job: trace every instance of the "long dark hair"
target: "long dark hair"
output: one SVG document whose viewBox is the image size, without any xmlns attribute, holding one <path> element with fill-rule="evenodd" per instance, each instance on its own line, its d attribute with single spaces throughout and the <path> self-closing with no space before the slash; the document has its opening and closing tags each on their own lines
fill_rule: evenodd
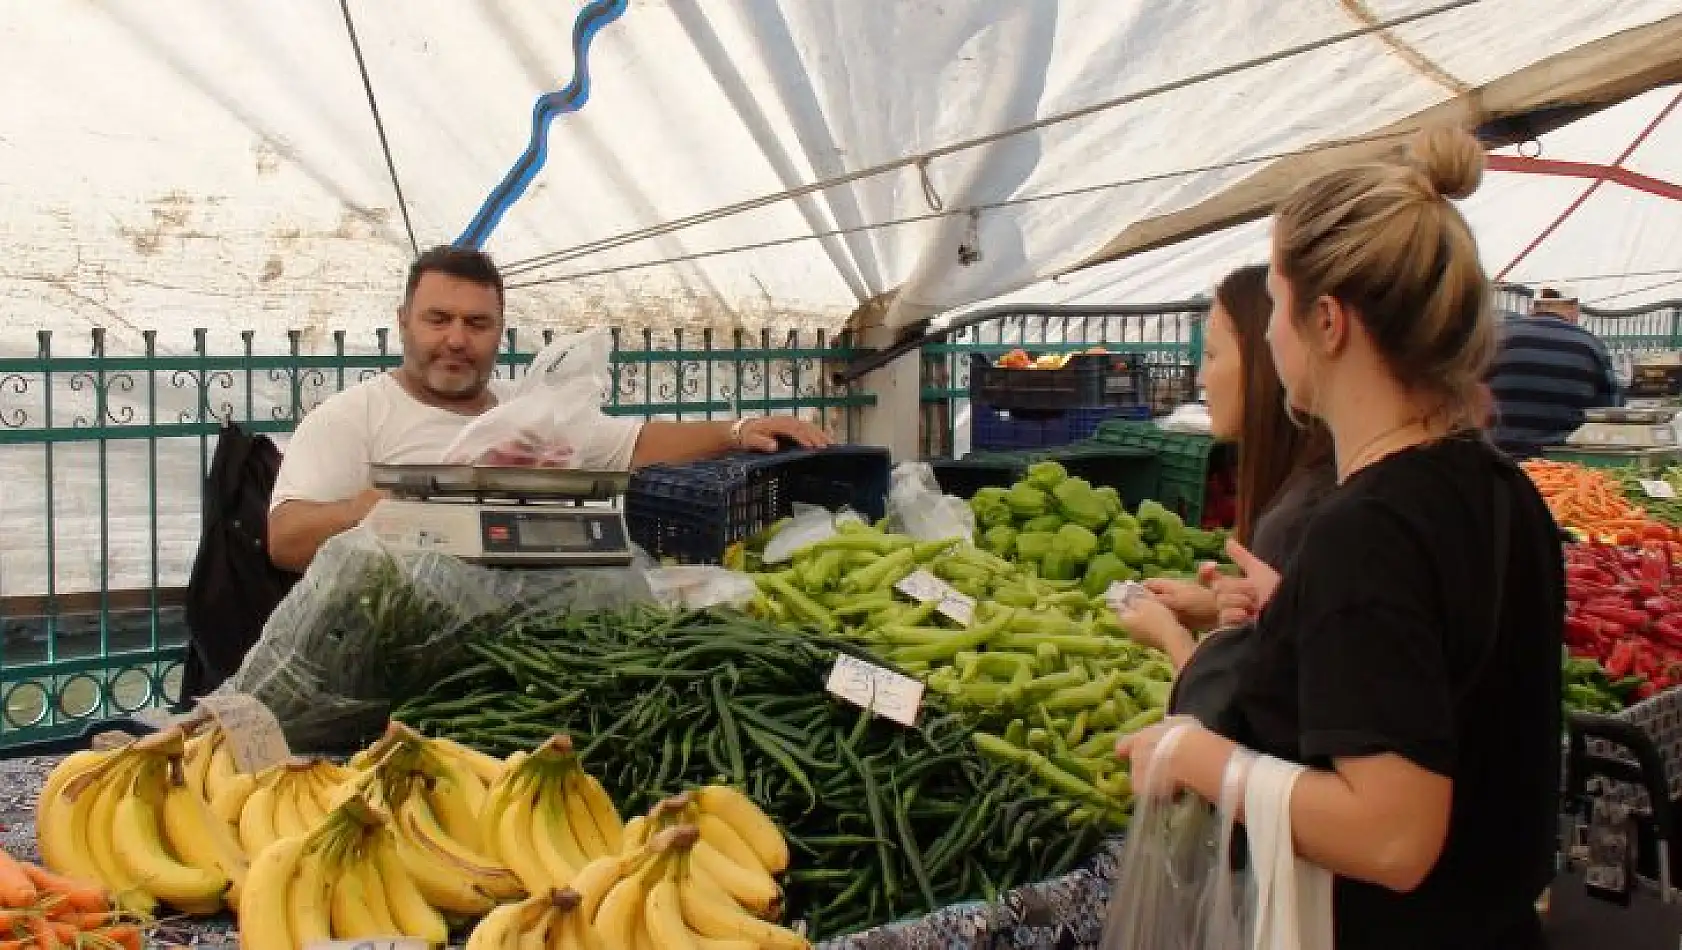
<svg viewBox="0 0 1682 950">
<path fill-rule="evenodd" d="M 1286 412 L 1284 390 L 1276 372 L 1265 334 L 1273 305 L 1267 289 L 1267 265 L 1251 265 L 1229 273 L 1216 287 L 1216 297 L 1229 318 L 1238 345 L 1243 384 L 1243 407 L 1238 446 L 1236 539 L 1248 546 L 1258 520 L 1293 476 L 1329 462 L 1333 446 L 1328 432 L 1319 421 L 1304 416 L 1305 427 L 1299 427 Z"/>
</svg>

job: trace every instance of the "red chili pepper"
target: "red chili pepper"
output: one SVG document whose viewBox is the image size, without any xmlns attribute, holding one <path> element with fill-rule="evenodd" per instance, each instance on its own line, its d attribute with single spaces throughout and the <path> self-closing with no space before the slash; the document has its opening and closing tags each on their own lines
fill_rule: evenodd
<svg viewBox="0 0 1682 950">
<path fill-rule="evenodd" d="M 1636 657 L 1634 643 L 1627 641 L 1618 643 L 1603 665 L 1609 679 L 1615 680 L 1623 678 L 1632 672 Z"/>
<path fill-rule="evenodd" d="M 1594 602 L 1586 605 L 1580 610 L 1583 614 L 1619 624 L 1628 629 L 1641 629 L 1649 622 L 1649 616 L 1642 611 L 1618 604 Z"/>
<path fill-rule="evenodd" d="M 1645 610 L 1654 615 L 1654 620 L 1663 620 L 1678 615 L 1682 615 L 1682 603 L 1663 595 L 1655 595 L 1646 599 L 1642 605 Z"/>
<path fill-rule="evenodd" d="M 1632 693 L 1632 698 L 1637 702 L 1643 701 L 1657 694 L 1659 688 L 1649 681 L 1644 681 L 1635 688 Z"/>
</svg>

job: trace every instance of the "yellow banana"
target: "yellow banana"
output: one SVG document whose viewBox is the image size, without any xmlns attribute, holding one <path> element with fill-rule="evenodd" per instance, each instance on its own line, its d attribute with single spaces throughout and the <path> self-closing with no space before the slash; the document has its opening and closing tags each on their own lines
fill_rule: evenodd
<svg viewBox="0 0 1682 950">
<path fill-rule="evenodd" d="M 476 815 L 483 809 L 489 787 L 476 773 L 457 757 L 447 752 L 440 752 L 433 757 L 439 772 L 434 780 L 448 785 L 462 796 L 469 810 Z"/>
<path fill-rule="evenodd" d="M 534 822 L 533 801 L 536 796 L 535 787 L 528 784 L 527 790 L 505 803 L 499 822 L 497 848 L 505 863 L 520 880 L 527 893 L 534 896 L 546 894 L 551 890 L 565 885 L 568 881 L 554 878 L 537 853 L 533 836 Z"/>
<path fill-rule="evenodd" d="M 731 826 L 715 814 L 700 811 L 695 822 L 700 834 L 700 840 L 705 841 L 732 862 L 755 873 L 769 874 L 756 853 Z"/>
<path fill-rule="evenodd" d="M 580 928 L 581 916 L 574 911 L 561 914 L 553 921 L 546 950 L 584 950 Z"/>
<path fill-rule="evenodd" d="M 254 856 L 280 837 L 276 827 L 276 796 L 275 779 L 271 776 L 268 780 L 257 783 L 241 809 L 238 824 L 239 839 L 247 855 Z"/>
<path fill-rule="evenodd" d="M 479 851 L 493 861 L 501 859 L 499 851 L 501 815 L 510 801 L 526 782 L 525 776 L 512 768 L 489 789 L 483 806 L 477 817 L 479 828 Z"/>
<path fill-rule="evenodd" d="M 588 920 L 595 921 L 601 904 L 615 885 L 641 868 L 648 859 L 646 852 L 639 851 L 623 855 L 612 855 L 595 860 L 584 866 L 574 878 L 570 886 L 580 894 L 579 912 Z"/>
<path fill-rule="evenodd" d="M 259 899 L 243 901 L 238 914 L 239 939 L 242 950 L 297 950 L 303 945 L 294 939 L 290 921 L 290 894 L 306 842 L 301 838 L 279 839 L 255 856 L 247 877 L 247 886 L 252 894 L 262 895 Z"/>
<path fill-rule="evenodd" d="M 611 799 L 598 779 L 581 769 L 572 774 L 577 789 L 594 821 L 594 826 L 606 849 L 606 853 L 617 853 L 623 850 L 623 822 Z"/>
<path fill-rule="evenodd" d="M 475 851 L 488 852 L 495 849 L 486 844 L 481 832 L 478 809 L 483 805 L 484 795 L 479 794 L 479 805 L 474 804 L 463 787 L 463 783 L 452 774 L 437 778 L 424 792 L 427 802 L 448 834 L 464 846 Z"/>
<path fill-rule="evenodd" d="M 788 867 L 790 858 L 787 840 L 778 827 L 753 800 L 736 788 L 722 785 L 709 785 L 696 790 L 695 800 L 702 812 L 716 815 L 732 827 L 759 858 L 760 866 L 773 875 L 782 874 Z"/>
<path fill-rule="evenodd" d="M 582 859 L 582 854 L 564 823 L 564 812 L 554 800 L 554 785 L 544 784 L 534 792 L 530 827 L 528 833 L 535 853 L 556 888 L 568 885 L 587 862 Z"/>
<path fill-rule="evenodd" d="M 656 950 L 657 946 L 651 936 L 645 919 L 637 919 L 634 934 L 634 950 Z"/>
<path fill-rule="evenodd" d="M 580 911 L 576 910 L 570 915 L 571 932 L 569 936 L 575 941 L 574 945 L 581 950 L 607 950 L 597 931 L 585 916 Z"/>
<path fill-rule="evenodd" d="M 371 845 L 371 859 L 384 888 L 387 907 L 400 933 L 421 939 L 436 948 L 448 944 L 448 931 L 446 923 L 436 909 L 427 901 L 398 854 L 396 841 L 389 832 L 382 832 Z"/>
<path fill-rule="evenodd" d="M 518 877 L 504 865 L 466 848 L 448 836 L 424 802 L 418 796 L 411 796 L 399 810 L 399 819 L 403 830 L 418 846 L 443 854 L 451 865 L 457 868 L 456 873 L 468 876 L 473 883 L 498 900 L 512 900 L 522 897 L 525 893 Z"/>
<path fill-rule="evenodd" d="M 305 948 L 314 943 L 331 939 L 330 888 L 328 869 L 322 854 L 306 852 L 300 860 L 289 898 L 289 931 L 298 947 Z"/>
<path fill-rule="evenodd" d="M 162 812 L 164 834 L 171 851 L 187 865 L 226 876 L 231 885 L 225 899 L 236 910 L 248 869 L 248 861 L 233 829 L 214 814 L 207 803 L 186 783 L 171 785 L 165 794 Z"/>
<path fill-rule="evenodd" d="M 307 829 L 313 830 L 321 824 L 328 812 L 320 802 L 322 777 L 313 769 L 298 774 L 294 782 L 296 789 L 294 796 L 297 815 Z"/>
<path fill-rule="evenodd" d="M 684 921 L 676 883 L 668 876 L 649 887 L 646 897 L 644 919 L 652 945 L 663 950 L 698 950 L 690 928 Z"/>
<path fill-rule="evenodd" d="M 166 761 L 149 761 L 141 766 L 129 793 L 121 796 L 115 807 L 112 830 L 112 850 L 120 868 L 149 893 L 187 914 L 204 916 L 217 913 L 223 908 L 223 896 L 231 884 L 229 877 L 218 869 L 205 869 L 183 863 L 170 853 L 160 832 L 162 818 Z M 193 794 L 182 785 L 182 794 Z"/>
<path fill-rule="evenodd" d="M 679 899 L 684 921 L 701 936 L 724 940 L 745 940 L 764 950 L 809 950 L 810 944 L 806 939 L 790 930 L 751 916 L 718 895 L 696 885 L 692 875 L 679 877 L 678 886 Z"/>
<path fill-rule="evenodd" d="M 99 783 L 85 829 L 89 850 L 100 870 L 102 880 L 118 905 L 125 910 L 144 917 L 150 917 L 156 910 L 156 898 L 141 886 L 135 876 L 128 872 L 117 856 L 114 839 L 117 805 L 130 796 L 140 759 L 131 756 L 118 763 Z"/>
<path fill-rule="evenodd" d="M 213 799 L 222 794 L 234 777 L 239 774 L 234 763 L 231 750 L 226 743 L 224 735 L 218 730 L 212 734 L 210 757 L 206 764 L 205 783 L 205 790 L 208 797 Z"/>
<path fill-rule="evenodd" d="M 505 763 L 501 760 L 447 738 L 428 739 L 429 744 L 449 754 L 471 771 L 486 788 L 494 784 L 503 771 Z"/>
<path fill-rule="evenodd" d="M 209 799 L 211 811 L 221 820 L 237 831 L 240 820 L 241 811 L 257 785 L 255 777 L 247 773 L 238 773 L 224 785 L 221 793 Z"/>
<path fill-rule="evenodd" d="M 210 798 L 206 785 L 210 761 L 214 750 L 213 736 L 207 732 L 187 741 L 182 761 L 185 784 L 198 796 L 208 802 Z"/>
<path fill-rule="evenodd" d="M 653 829 L 653 822 L 646 816 L 639 815 L 632 818 L 626 823 L 622 837 L 621 852 L 627 852 L 635 850 L 645 845 Z"/>
<path fill-rule="evenodd" d="M 520 909 L 518 904 L 504 904 L 491 911 L 475 926 L 468 939 L 465 950 L 508 950 L 517 938 Z"/>
<path fill-rule="evenodd" d="M 773 919 L 781 909 L 781 893 L 774 880 L 761 869 L 748 869 L 734 863 L 703 839 L 696 842 L 689 855 L 691 873 L 709 878 L 721 887 L 723 891 L 756 916 L 766 919 Z"/>
<path fill-rule="evenodd" d="M 646 894 L 645 878 L 656 865 L 652 864 L 626 876 L 613 885 L 602 900 L 594 918 L 594 925 L 604 944 L 611 950 L 632 950 L 637 944 L 637 931 L 641 928 Z"/>
<path fill-rule="evenodd" d="M 305 836 L 313 829 L 300 812 L 299 804 L 302 791 L 300 773 L 283 768 L 272 784 L 275 800 L 273 818 L 276 835 L 280 837 Z"/>
<path fill-rule="evenodd" d="M 430 906 L 449 913 L 469 917 L 480 917 L 497 905 L 497 900 L 462 874 L 459 867 L 437 852 L 424 849 L 405 835 L 399 835 L 393 848 L 410 879 Z"/>
<path fill-rule="evenodd" d="M 351 940 L 398 936 L 394 924 L 381 920 L 373 902 L 373 890 L 361 862 L 348 862 L 339 868 L 332 883 L 330 915 L 333 937 L 340 940 Z"/>
<path fill-rule="evenodd" d="M 87 847 L 87 820 L 97 793 L 93 770 L 110 767 L 113 752 L 79 751 L 68 756 L 50 773 L 37 799 L 36 814 L 37 843 L 44 862 L 49 869 L 74 879 L 95 882 L 102 880 L 98 866 Z"/>
<path fill-rule="evenodd" d="M 693 939 L 697 950 L 758 950 L 758 944 L 745 939 L 724 939 L 695 935 Z"/>
<path fill-rule="evenodd" d="M 581 791 L 581 783 L 574 780 L 581 774 L 576 772 L 568 775 L 561 798 L 572 833 L 587 857 L 592 860 L 606 855 L 618 853 L 618 848 L 609 848 L 602 832 L 597 826 L 596 819 Z"/>
</svg>

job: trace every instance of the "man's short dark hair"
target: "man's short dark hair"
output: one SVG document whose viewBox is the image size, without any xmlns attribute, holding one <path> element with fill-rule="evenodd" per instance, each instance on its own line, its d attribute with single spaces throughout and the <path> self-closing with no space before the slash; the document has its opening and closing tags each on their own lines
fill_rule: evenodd
<svg viewBox="0 0 1682 950">
<path fill-rule="evenodd" d="M 1539 298 L 1544 299 L 1562 299 L 1561 293 L 1556 289 L 1549 287 L 1541 290 L 1539 294 Z"/>
<path fill-rule="evenodd" d="M 476 249 L 440 245 L 429 249 L 416 258 L 409 269 L 404 296 L 404 305 L 409 303 L 422 276 L 429 272 L 438 272 L 480 285 L 495 288 L 500 306 L 504 301 L 504 285 L 503 278 L 489 255 Z"/>
</svg>

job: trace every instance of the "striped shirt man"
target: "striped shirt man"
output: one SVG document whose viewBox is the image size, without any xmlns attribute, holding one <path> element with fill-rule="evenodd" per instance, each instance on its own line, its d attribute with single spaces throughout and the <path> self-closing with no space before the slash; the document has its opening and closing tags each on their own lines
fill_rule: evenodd
<svg viewBox="0 0 1682 950">
<path fill-rule="evenodd" d="M 1527 317 L 1513 315 L 1501 322 L 1496 353 L 1487 379 L 1495 407 L 1494 441 L 1505 451 L 1520 456 L 1538 455 L 1542 447 L 1560 444 L 1584 422 L 1584 409 L 1617 405 L 1618 393 L 1612 362 L 1602 342 L 1590 332 L 1563 317 L 1540 312 Z"/>
</svg>

